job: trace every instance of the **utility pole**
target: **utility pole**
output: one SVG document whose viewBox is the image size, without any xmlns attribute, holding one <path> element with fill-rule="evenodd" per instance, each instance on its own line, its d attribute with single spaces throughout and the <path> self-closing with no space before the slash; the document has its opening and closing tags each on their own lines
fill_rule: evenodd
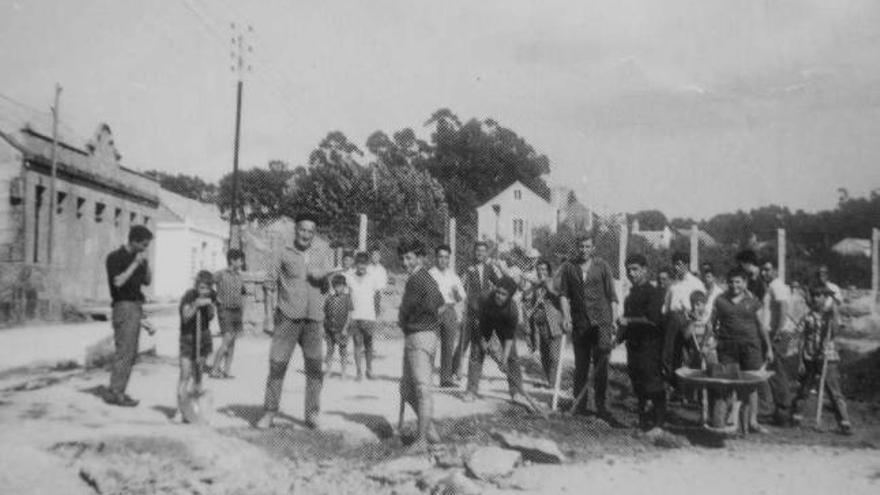
<svg viewBox="0 0 880 495">
<path fill-rule="evenodd" d="M 232 248 L 234 244 L 238 249 L 242 248 L 240 211 L 239 200 L 239 155 L 242 99 L 244 74 L 251 71 L 252 67 L 246 60 L 246 56 L 253 52 L 253 46 L 247 42 L 246 35 L 254 33 L 251 25 L 243 26 L 231 22 L 232 38 L 232 51 L 231 55 L 233 63 L 231 69 L 237 76 L 236 112 L 235 123 L 234 150 L 232 184 L 232 202 L 230 214 L 229 247 Z"/>
<path fill-rule="evenodd" d="M 53 127 L 52 132 L 50 195 L 49 210 L 48 239 L 48 247 L 47 260 L 50 265 L 53 261 L 54 241 L 54 236 L 56 211 L 56 197 L 57 159 L 59 112 L 60 95 L 62 90 L 60 84 L 56 83 L 55 89 L 54 104 L 52 108 Z"/>
</svg>

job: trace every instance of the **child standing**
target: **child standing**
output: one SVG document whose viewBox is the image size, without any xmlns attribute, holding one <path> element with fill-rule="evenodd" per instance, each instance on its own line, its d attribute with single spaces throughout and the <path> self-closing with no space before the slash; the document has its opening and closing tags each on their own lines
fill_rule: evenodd
<svg viewBox="0 0 880 495">
<path fill-rule="evenodd" d="M 222 338 L 222 342 L 215 356 L 211 374 L 212 378 L 232 378 L 230 370 L 234 354 L 236 340 L 242 331 L 244 297 L 246 293 L 241 272 L 244 266 L 244 253 L 237 249 L 230 249 L 227 253 L 228 268 L 219 272 L 214 277 L 217 293 L 217 316 Z"/>
<path fill-rule="evenodd" d="M 833 341 L 839 325 L 833 290 L 823 284 L 810 288 L 811 299 L 811 311 L 805 318 L 802 324 L 802 338 L 799 369 L 800 385 L 792 406 L 793 412 L 793 422 L 798 426 L 803 420 L 803 406 L 813 387 L 817 385 L 825 365 L 825 389 L 831 402 L 841 433 L 848 435 L 852 433 L 852 425 L 848 416 L 846 403 L 840 388 L 839 355 Z M 824 407 L 821 403 L 818 407 Z"/>
<path fill-rule="evenodd" d="M 197 391 L 202 390 L 201 376 L 207 357 L 212 351 L 212 343 L 209 322 L 214 316 L 214 308 L 213 277 L 210 272 L 203 270 L 197 274 L 193 288 L 188 290 L 181 299 L 179 309 L 181 321 L 180 326 L 179 351 L 180 373 L 178 387 L 178 405 L 186 399 L 191 386 Z M 196 332 L 199 332 L 199 349 L 196 348 Z M 201 325 L 197 329 L 197 322 Z"/>
<path fill-rule="evenodd" d="M 325 360 L 325 372 L 330 372 L 334 350 L 338 345 L 341 365 L 341 378 L 346 379 L 348 329 L 350 321 L 350 315 L 353 309 L 351 298 L 347 291 L 346 277 L 340 273 L 331 278 L 332 293 L 326 298 L 324 306 L 324 318 L 325 340 L 327 349 Z"/>
</svg>

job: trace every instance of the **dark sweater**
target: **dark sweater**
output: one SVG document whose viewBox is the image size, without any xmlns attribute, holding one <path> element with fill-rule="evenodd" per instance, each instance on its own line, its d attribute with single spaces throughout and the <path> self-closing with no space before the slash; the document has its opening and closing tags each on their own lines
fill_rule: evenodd
<svg viewBox="0 0 880 495">
<path fill-rule="evenodd" d="M 484 340 L 489 340 L 493 334 L 497 335 L 500 341 L 503 342 L 514 338 L 519 319 L 517 308 L 512 298 L 508 298 L 507 302 L 500 306 L 495 303 L 494 293 L 490 293 L 481 300 L 480 307 L 480 328 L 482 336 Z"/>
<path fill-rule="evenodd" d="M 443 306 L 444 301 L 436 282 L 424 266 L 411 275 L 406 282 L 399 310 L 398 324 L 405 335 L 423 331 L 438 331 L 440 323 L 439 324 L 438 309 Z"/>
</svg>

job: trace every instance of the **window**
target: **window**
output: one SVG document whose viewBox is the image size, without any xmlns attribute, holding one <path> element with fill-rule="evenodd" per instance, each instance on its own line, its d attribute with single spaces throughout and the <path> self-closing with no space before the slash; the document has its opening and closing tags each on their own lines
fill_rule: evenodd
<svg viewBox="0 0 880 495">
<path fill-rule="evenodd" d="M 143 225 L 146 227 L 148 227 L 151 219 L 149 216 L 144 216 Z"/>
<path fill-rule="evenodd" d="M 67 193 L 61 192 L 57 192 L 56 207 L 56 215 L 63 215 L 64 202 L 67 196 Z"/>
<path fill-rule="evenodd" d="M 522 198 L 522 191 L 518 189 L 514 190 L 514 199 L 517 200 L 521 200 Z"/>
<path fill-rule="evenodd" d="M 105 204 L 98 202 L 95 205 L 95 222 L 100 224 L 103 220 L 104 213 L 106 208 Z"/>
<path fill-rule="evenodd" d="M 135 212 L 131 212 L 129 216 L 129 225 L 132 226 L 136 224 L 136 221 L 137 215 Z"/>
<path fill-rule="evenodd" d="M 524 235 L 524 223 L 523 219 L 513 219 L 513 232 L 514 238 L 522 238 Z"/>
<path fill-rule="evenodd" d="M 115 207 L 114 221 L 114 225 L 116 228 L 120 227 L 121 220 L 122 214 L 122 209 L 117 207 L 116 209 Z"/>
<path fill-rule="evenodd" d="M 34 229 L 33 261 L 35 263 L 39 263 L 40 231 L 40 222 L 41 212 L 44 200 L 45 187 L 37 184 L 35 191 L 35 206 Z"/>
<path fill-rule="evenodd" d="M 86 201 L 85 198 L 79 197 L 77 198 L 76 213 L 76 217 L 77 219 L 81 219 L 83 215 L 83 211 L 84 207 Z"/>
</svg>

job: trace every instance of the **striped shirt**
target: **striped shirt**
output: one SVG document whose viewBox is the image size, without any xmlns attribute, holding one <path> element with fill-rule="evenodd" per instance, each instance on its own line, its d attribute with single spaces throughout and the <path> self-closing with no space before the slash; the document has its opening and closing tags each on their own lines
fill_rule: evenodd
<svg viewBox="0 0 880 495">
<path fill-rule="evenodd" d="M 235 309 L 242 308 L 243 304 L 243 296 L 246 293 L 241 272 L 232 270 L 230 267 L 215 274 L 215 282 L 218 306 L 229 309 Z"/>
</svg>

